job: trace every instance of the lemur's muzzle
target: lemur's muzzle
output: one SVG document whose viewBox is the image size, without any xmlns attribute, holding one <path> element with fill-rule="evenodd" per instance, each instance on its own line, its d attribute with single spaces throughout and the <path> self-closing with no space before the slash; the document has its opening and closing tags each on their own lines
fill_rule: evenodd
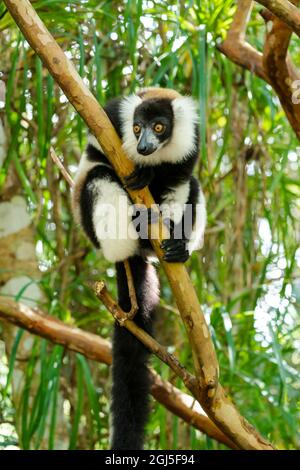
<svg viewBox="0 0 300 470">
<path fill-rule="evenodd" d="M 154 134 L 152 130 L 153 129 L 148 129 L 146 128 L 143 132 L 139 140 L 137 148 L 138 153 L 142 154 L 142 155 L 146 156 L 151 154 L 158 148 L 159 142 L 157 138 Z"/>
</svg>

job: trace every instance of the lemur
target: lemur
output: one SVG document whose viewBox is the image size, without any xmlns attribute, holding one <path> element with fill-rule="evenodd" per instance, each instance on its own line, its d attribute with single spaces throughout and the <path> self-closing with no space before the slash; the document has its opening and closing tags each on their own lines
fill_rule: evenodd
<svg viewBox="0 0 300 470">
<path fill-rule="evenodd" d="M 161 208 L 163 220 L 169 222 L 170 238 L 162 242 L 163 257 L 166 262 L 185 262 L 193 250 L 202 246 L 206 221 L 205 199 L 198 181 L 192 174 L 199 152 L 199 137 L 197 107 L 193 99 L 170 89 L 146 88 L 133 95 L 110 100 L 104 109 L 121 139 L 126 155 L 135 163 L 135 170 L 126 178 L 126 187 L 136 190 L 148 186 L 156 202 Z M 124 260 L 129 260 L 139 308 L 134 321 L 151 335 L 153 315 L 159 299 L 159 285 L 156 272 L 148 257 L 152 254 L 150 242 L 139 236 L 135 222 L 135 209 L 124 187 L 94 136 L 89 136 L 88 146 L 81 159 L 75 181 L 73 196 L 74 213 L 85 232 L 96 248 L 101 248 L 104 256 L 107 260 L 116 264 L 116 271 L 119 306 L 127 313 L 131 307 Z M 133 335 L 115 323 L 113 338 L 112 395 L 111 405 L 112 425 L 111 448 L 117 450 L 132 450 L 143 449 L 144 429 L 149 413 L 149 398 L 150 380 L 147 367 L 149 352 Z M 191 208 L 192 225 L 181 237 L 175 236 L 176 228 L 186 220 L 187 206 Z M 110 234 L 110 229 L 116 222 L 111 218 L 117 218 L 118 230 Z M 120 210 L 120 199 L 124 201 Z"/>
</svg>

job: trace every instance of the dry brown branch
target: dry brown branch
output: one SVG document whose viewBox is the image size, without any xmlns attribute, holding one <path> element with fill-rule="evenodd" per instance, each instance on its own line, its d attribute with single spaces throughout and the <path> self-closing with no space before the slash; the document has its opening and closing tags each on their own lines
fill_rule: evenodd
<svg viewBox="0 0 300 470">
<path fill-rule="evenodd" d="M 263 54 L 263 66 L 269 78 L 269 81 L 280 100 L 282 106 L 290 123 L 299 139 L 300 137 L 300 104 L 294 104 L 292 97 L 294 90 L 292 84 L 295 77 L 292 76 L 288 67 L 287 61 L 288 47 L 292 33 L 292 29 L 284 22 L 282 20 L 271 14 L 267 20 L 272 27 L 267 29 L 266 37 Z"/>
<path fill-rule="evenodd" d="M 61 305 L 65 306 L 67 287 L 69 276 L 69 268 L 72 257 L 72 248 L 74 240 L 74 231 L 73 226 L 69 237 L 69 246 L 68 248 L 69 256 L 64 256 L 64 249 L 62 227 L 60 212 L 60 202 L 58 196 L 58 189 L 54 179 L 51 162 L 51 160 L 47 158 L 47 174 L 49 186 L 53 201 L 53 216 L 56 228 L 57 251 L 60 260 L 64 262 L 60 262 L 56 269 L 61 271 L 61 286 L 59 298 Z M 61 173 L 71 188 L 74 186 L 74 182 L 62 162 L 56 154 L 54 149 L 50 146 L 50 155 L 53 161 L 58 167 Z"/>
<path fill-rule="evenodd" d="M 126 273 L 128 287 L 130 300 L 131 302 L 131 307 L 130 311 L 126 314 L 128 319 L 132 320 L 136 314 L 138 310 L 138 307 L 136 295 L 132 274 L 129 262 L 128 260 L 125 260 L 124 265 Z"/>
<path fill-rule="evenodd" d="M 49 315 L 45 315 L 40 309 L 33 309 L 21 303 L 16 302 L 4 296 L 0 296 L 0 318 L 19 327 L 23 328 L 32 333 L 56 343 L 64 346 L 70 350 L 82 353 L 90 359 L 98 361 L 110 365 L 111 363 L 111 346 L 109 342 L 94 334 L 86 332 L 73 326 L 68 325 L 57 319 Z"/>
<path fill-rule="evenodd" d="M 22 328 L 33 334 L 40 336 L 56 344 L 60 344 L 72 351 L 77 352 L 92 360 L 110 365 L 112 361 L 111 350 L 111 344 L 106 340 L 95 334 L 84 331 L 50 316 L 37 309 L 33 309 L 23 304 L 14 301 L 6 297 L 0 296 L 0 318 L 5 321 Z M 152 381 L 151 390 L 153 397 L 170 411 L 212 438 L 226 445 L 230 448 L 235 449 L 236 447 L 214 424 L 204 413 L 201 409 L 194 410 L 191 405 L 192 397 L 182 392 L 168 382 L 161 379 L 159 375 L 152 370 L 150 372 Z"/>
<path fill-rule="evenodd" d="M 300 17 L 300 13 L 298 9 L 289 2 L 279 0 L 273 1 L 260 1 L 258 2 L 266 6 L 270 5 L 270 10 L 263 10 L 261 14 L 267 24 L 267 32 L 263 55 L 245 41 L 246 30 L 253 4 L 252 0 L 238 0 L 237 9 L 225 40 L 219 47 L 220 51 L 224 53 L 228 58 L 237 64 L 251 71 L 271 85 L 278 96 L 284 111 L 288 119 L 298 138 L 300 138 L 300 105 L 293 103 L 292 97 L 293 91 L 292 85 L 293 81 L 300 78 L 288 54 L 288 47 L 290 40 L 292 30 L 296 31 L 293 26 L 289 27 L 289 21 L 282 21 L 274 15 L 279 7 L 280 12 L 287 11 L 280 6 L 288 4 L 292 7 L 289 11 L 295 13 Z M 283 12 L 279 18 L 284 18 Z M 278 7 L 274 9 L 274 4 Z"/>
<path fill-rule="evenodd" d="M 253 6 L 253 0 L 238 0 L 237 9 L 226 38 L 222 44 L 218 46 L 218 49 L 227 56 L 230 60 L 254 73 L 268 82 L 268 78 L 263 68 L 262 59 L 262 54 L 245 41 L 246 30 L 248 22 Z"/>
<path fill-rule="evenodd" d="M 50 147 L 50 154 L 53 161 L 58 167 L 65 179 L 71 188 L 75 187 L 74 186 L 74 182 L 70 175 L 64 166 L 60 159 L 56 154 L 55 149 L 54 151 L 53 147 Z"/>
<path fill-rule="evenodd" d="M 298 8 L 292 3 L 287 0 L 257 0 L 258 3 L 264 6 L 284 22 L 300 37 L 300 12 Z"/>
<path fill-rule="evenodd" d="M 207 418 L 203 411 L 199 410 L 199 404 L 191 396 L 184 393 L 163 379 L 155 372 L 151 370 L 151 376 L 153 377 L 153 381 L 151 391 L 152 394 L 155 399 L 162 404 L 170 411 L 214 439 L 226 445 L 232 449 L 238 450 L 238 447 L 216 427 L 214 423 Z M 198 411 L 199 412 L 195 412 L 195 406 Z"/>
<path fill-rule="evenodd" d="M 180 362 L 161 345 L 152 337 L 141 328 L 136 325 L 134 321 L 130 320 L 127 313 L 123 311 L 119 305 L 115 301 L 108 292 L 104 282 L 100 281 L 95 283 L 95 292 L 97 296 L 103 303 L 119 324 L 125 327 L 135 336 L 153 353 L 173 370 L 177 376 L 181 378 L 186 386 L 192 393 L 193 395 L 197 394 L 198 386 L 196 378 L 189 373 Z"/>
<path fill-rule="evenodd" d="M 191 344 L 195 370 L 198 381 L 198 387 L 196 397 L 209 416 L 226 435 L 241 449 L 272 450 L 272 445 L 264 439 L 245 421 L 231 401 L 227 398 L 223 389 L 218 381 L 218 364 L 214 348 L 208 328 L 195 291 L 192 285 L 186 269 L 182 264 L 168 264 L 162 260 L 161 241 L 159 224 L 154 224 L 152 228 L 152 245 L 167 275 Z M 120 140 L 105 113 L 92 94 L 85 86 L 81 78 L 42 22 L 28 0 L 3 0 L 8 9 L 29 43 L 39 56 L 67 97 L 96 137 L 119 177 L 124 181 L 124 177 L 133 171 L 133 165 L 123 152 Z M 148 188 L 138 191 L 128 191 L 134 204 L 144 204 L 147 208 L 155 203 Z M 162 236 L 167 239 L 168 233 L 164 227 Z"/>
</svg>

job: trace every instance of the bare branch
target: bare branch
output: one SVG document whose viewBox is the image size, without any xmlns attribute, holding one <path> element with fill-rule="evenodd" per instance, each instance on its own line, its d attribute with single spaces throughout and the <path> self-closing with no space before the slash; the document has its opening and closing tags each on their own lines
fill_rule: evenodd
<svg viewBox="0 0 300 470">
<path fill-rule="evenodd" d="M 181 378 L 188 389 L 195 395 L 197 394 L 198 386 L 196 378 L 189 373 L 179 362 L 176 357 L 171 354 L 152 337 L 141 328 L 137 326 L 134 322 L 128 318 L 128 314 L 123 311 L 120 306 L 116 303 L 107 290 L 104 282 L 100 281 L 95 283 L 95 290 L 97 297 L 101 300 L 108 310 L 118 322 L 122 326 L 124 326 L 135 336 L 153 353 L 172 369 L 177 376 Z"/>
<path fill-rule="evenodd" d="M 284 22 L 271 13 L 266 19 L 271 27 L 267 28 L 266 38 L 264 47 L 263 58 L 263 65 L 271 84 L 278 96 L 288 119 L 298 138 L 300 138 L 300 105 L 293 103 L 292 97 L 294 90 L 292 87 L 293 80 L 295 77 L 291 75 L 291 69 L 289 70 L 287 59 L 288 49 L 292 33 L 292 29 Z"/>
<path fill-rule="evenodd" d="M 300 138 L 300 106 L 293 101 L 293 91 L 294 93 L 293 82 L 299 79 L 299 75 L 288 53 L 288 49 L 292 33 L 292 29 L 288 26 L 286 22 L 282 21 L 269 10 L 265 9 L 261 13 L 267 24 L 266 37 L 263 54 L 263 65 L 272 86 L 279 98 L 282 106 L 289 121 L 298 138 Z M 300 0 L 293 0 L 293 4 L 298 5 Z"/>
<path fill-rule="evenodd" d="M 219 50 L 225 54 L 228 58 L 237 64 L 251 71 L 271 85 L 278 96 L 282 106 L 290 123 L 298 138 L 300 138 L 300 105 L 293 103 L 292 97 L 293 91 L 292 85 L 293 81 L 300 78 L 288 54 L 288 47 L 292 31 L 288 24 L 274 16 L 274 5 L 284 4 L 289 3 L 298 13 L 300 18 L 300 11 L 289 2 L 279 0 L 273 1 L 258 1 L 262 4 L 271 4 L 270 10 L 263 10 L 261 14 L 268 26 L 263 55 L 245 41 L 246 30 L 253 4 L 252 0 L 238 0 L 237 9 L 225 41 L 219 46 Z M 272 25 L 271 30 L 268 24 Z"/>
<path fill-rule="evenodd" d="M 300 12 L 298 8 L 292 3 L 287 0 L 257 0 L 257 2 L 264 6 L 284 22 L 300 37 Z"/>
<path fill-rule="evenodd" d="M 86 332 L 71 325 L 67 325 L 61 321 L 49 315 L 45 315 L 40 309 L 33 309 L 24 304 L 15 302 L 7 297 L 0 296 L 0 318 L 8 322 L 25 329 L 29 332 L 61 345 L 72 351 L 78 352 L 85 355 L 90 359 L 98 361 L 110 365 L 112 360 L 111 357 L 111 346 L 109 342 L 94 334 Z"/>
<path fill-rule="evenodd" d="M 246 29 L 253 6 L 253 2 L 250 0 L 238 0 L 237 9 L 229 30 L 228 30 L 226 38 L 222 44 L 217 47 L 223 53 L 231 60 L 237 64 L 249 70 L 268 82 L 268 78 L 263 68 L 262 59 L 262 54 L 245 41 Z"/>
<path fill-rule="evenodd" d="M 124 265 L 126 273 L 128 287 L 130 300 L 131 302 L 131 307 L 130 312 L 126 313 L 127 317 L 127 318 L 132 320 L 136 314 L 138 310 L 138 306 L 135 289 L 131 270 L 130 264 L 128 260 L 125 260 Z"/>
<path fill-rule="evenodd" d="M 53 161 L 58 167 L 65 179 L 71 188 L 75 187 L 74 186 L 74 182 L 72 178 L 57 155 L 54 150 L 52 146 L 50 149 L 50 154 Z"/>
<path fill-rule="evenodd" d="M 152 394 L 155 399 L 166 407 L 170 411 L 214 439 L 226 445 L 232 449 L 238 450 L 238 447 L 226 436 L 218 429 L 214 423 L 207 418 L 197 401 L 192 397 L 182 392 L 168 382 L 164 380 L 155 372 L 151 369 L 151 374 L 153 378 L 152 389 Z"/>
</svg>

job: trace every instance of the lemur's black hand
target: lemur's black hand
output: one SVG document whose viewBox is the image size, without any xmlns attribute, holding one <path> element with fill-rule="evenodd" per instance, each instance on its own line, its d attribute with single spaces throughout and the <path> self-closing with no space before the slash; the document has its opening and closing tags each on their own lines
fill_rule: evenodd
<svg viewBox="0 0 300 470">
<path fill-rule="evenodd" d="M 154 172 L 153 168 L 147 167 L 136 167 L 136 168 L 129 176 L 125 177 L 125 187 L 135 190 L 141 189 L 150 184 L 154 177 Z"/>
<path fill-rule="evenodd" d="M 189 253 L 187 249 L 186 248 L 186 244 L 185 240 L 179 239 L 170 238 L 170 239 L 163 240 L 161 244 L 161 247 L 164 253 L 163 257 L 164 261 L 176 263 L 174 262 L 180 262 L 184 263 L 189 257 Z"/>
</svg>

